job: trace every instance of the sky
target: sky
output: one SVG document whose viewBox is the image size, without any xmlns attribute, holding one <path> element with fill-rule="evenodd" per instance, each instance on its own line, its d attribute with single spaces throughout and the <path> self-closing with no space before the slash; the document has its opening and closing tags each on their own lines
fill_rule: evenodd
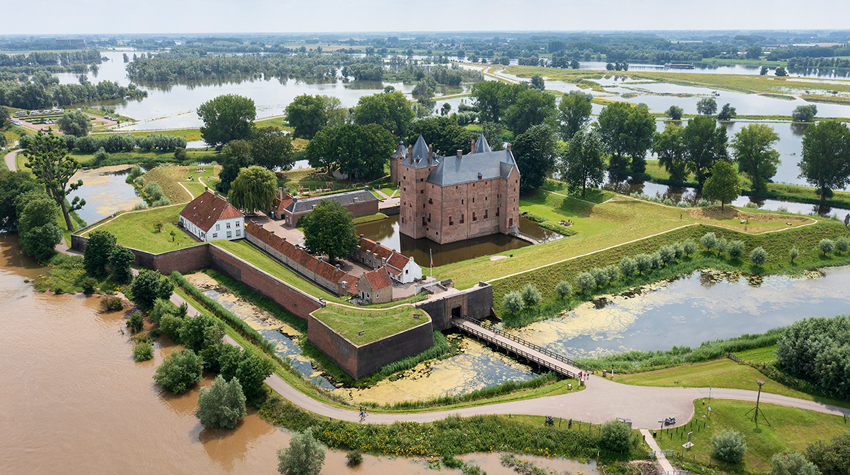
<svg viewBox="0 0 850 475">
<path fill-rule="evenodd" d="M 0 17 L 22 21 L 4 21 L 3 34 L 40 35 L 45 34 L 148 33 L 288 33 L 325 32 L 522 31 L 677 30 L 765 30 L 850 29 L 850 1 L 846 0 L 709 0 L 538 0 L 532 1 L 488 0 L 431 0 L 416 2 L 385 0 L 75 0 L 68 1 L 42 0 L 14 1 L 4 0 L 0 5 Z"/>
</svg>

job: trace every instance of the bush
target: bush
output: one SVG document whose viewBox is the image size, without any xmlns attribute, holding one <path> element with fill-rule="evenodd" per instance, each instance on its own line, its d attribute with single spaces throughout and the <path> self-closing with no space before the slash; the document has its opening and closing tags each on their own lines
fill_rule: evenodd
<svg viewBox="0 0 850 475">
<path fill-rule="evenodd" d="M 672 245 L 674 251 L 675 259 L 677 260 L 681 259 L 684 255 L 684 247 L 682 243 L 678 242 L 677 242 Z"/>
<path fill-rule="evenodd" d="M 163 197 L 155 201 L 150 205 L 153 207 L 157 207 L 166 206 L 171 204 L 170 200 L 166 197 L 163 196 Z"/>
<path fill-rule="evenodd" d="M 171 352 L 165 360 L 156 370 L 154 377 L 155 381 L 160 384 L 163 389 L 176 394 L 180 394 L 189 390 L 193 385 L 201 380 L 203 367 L 201 358 L 191 350 Z"/>
<path fill-rule="evenodd" d="M 822 475 L 819 469 L 811 462 L 807 461 L 805 457 L 799 453 L 778 453 L 774 454 L 771 460 L 771 470 L 765 475 Z"/>
<path fill-rule="evenodd" d="M 833 240 L 829 239 L 822 239 L 819 243 L 819 248 L 824 256 L 825 255 L 831 253 L 835 250 L 835 244 Z"/>
<path fill-rule="evenodd" d="M 172 314 L 176 313 L 177 307 L 169 300 L 158 298 L 155 301 L 153 306 L 149 312 L 151 319 L 159 326 L 162 317 L 167 314 Z"/>
<path fill-rule="evenodd" d="M 593 291 L 596 287 L 596 281 L 594 277 L 591 273 L 587 272 L 582 272 L 575 278 L 576 287 L 581 294 L 587 294 Z"/>
<path fill-rule="evenodd" d="M 662 259 L 659 251 L 656 251 L 656 252 L 650 255 L 651 268 L 654 269 L 659 269 L 661 268 L 663 264 L 663 260 Z"/>
<path fill-rule="evenodd" d="M 619 263 L 619 270 L 622 275 L 626 277 L 631 277 L 637 270 L 637 265 L 634 259 L 628 257 L 624 257 Z"/>
<path fill-rule="evenodd" d="M 152 201 L 156 201 L 160 199 L 164 196 L 164 192 L 159 184 L 154 182 L 151 182 L 146 185 L 144 189 L 145 193 L 149 196 Z"/>
<path fill-rule="evenodd" d="M 563 299 L 571 295 L 573 290 L 571 285 L 566 281 L 561 281 L 556 285 L 555 290 L 561 299 Z"/>
<path fill-rule="evenodd" d="M 835 436 L 830 443 L 820 440 L 808 446 L 806 450 L 806 458 L 817 466 L 817 467 L 823 475 L 845 475 L 850 473 L 850 431 L 845 433 Z"/>
<path fill-rule="evenodd" d="M 178 343 L 180 342 L 180 335 L 182 331 L 184 319 L 171 314 L 167 313 L 161 316 L 159 325 L 161 330 L 167 334 L 172 340 Z"/>
<path fill-rule="evenodd" d="M 589 270 L 589 272 L 593 277 L 597 287 L 602 288 L 606 287 L 609 282 L 608 277 L 604 270 L 598 267 L 594 267 Z"/>
<path fill-rule="evenodd" d="M 730 242 L 727 249 L 729 254 L 730 258 L 736 259 L 741 257 L 745 249 L 745 245 L 743 241 L 735 240 Z"/>
<path fill-rule="evenodd" d="M 658 252 L 662 261 L 665 265 L 670 263 L 674 261 L 676 254 L 675 250 L 672 245 L 665 245 L 660 248 Z"/>
<path fill-rule="evenodd" d="M 130 317 L 127 322 L 127 327 L 130 329 L 131 333 L 137 333 L 143 330 L 144 326 L 144 319 L 143 314 L 137 312 Z"/>
<path fill-rule="evenodd" d="M 722 237 L 717 240 L 716 246 L 715 244 L 715 249 L 719 256 L 727 252 L 728 250 L 729 243 L 727 239 L 723 237 Z"/>
<path fill-rule="evenodd" d="M 176 160 L 181 161 L 185 161 L 187 158 L 187 153 L 185 148 L 177 148 L 174 153 L 174 156 Z"/>
<path fill-rule="evenodd" d="M 670 198 L 667 198 L 663 200 L 662 204 L 666 206 L 674 206 L 674 204 Z"/>
<path fill-rule="evenodd" d="M 796 246 L 792 246 L 792 247 L 789 251 L 789 256 L 792 263 L 793 263 L 794 259 L 798 257 L 799 256 L 799 252 Z"/>
<path fill-rule="evenodd" d="M 697 207 L 707 207 L 711 205 L 711 203 L 709 200 L 702 198 L 700 199 L 699 199 L 697 203 Z"/>
<path fill-rule="evenodd" d="M 109 257 L 109 263 L 112 273 L 113 280 L 119 284 L 128 284 L 132 279 L 132 272 L 130 267 L 135 259 L 135 255 L 128 249 L 122 246 L 115 246 L 112 251 Z"/>
<path fill-rule="evenodd" d="M 143 269 L 138 276 L 134 279 L 131 287 L 131 291 L 135 302 L 139 307 L 145 310 L 150 309 L 157 298 L 170 299 L 173 289 L 173 285 L 167 279 L 163 279 L 161 275 L 156 271 Z"/>
<path fill-rule="evenodd" d="M 627 424 L 617 420 L 609 420 L 602 425 L 600 431 L 600 440 L 602 447 L 616 453 L 628 453 L 631 443 L 631 429 Z"/>
<path fill-rule="evenodd" d="M 312 428 L 308 428 L 302 433 L 296 433 L 290 441 L 289 449 L 278 449 L 278 457 L 279 461 L 278 468 L 279 473 L 286 475 L 318 475 L 324 462 L 326 452 L 321 446 L 319 442 L 313 437 Z"/>
<path fill-rule="evenodd" d="M 620 273 L 617 265 L 608 265 L 603 269 L 608 279 L 609 283 L 612 283 L 616 281 L 620 278 Z"/>
<path fill-rule="evenodd" d="M 198 408 L 195 415 L 205 427 L 234 429 L 240 420 L 246 416 L 246 400 L 238 379 L 234 378 L 228 382 L 219 374 L 210 387 L 202 387 L 199 392 L 198 403 Z"/>
<path fill-rule="evenodd" d="M 715 233 L 709 232 L 704 235 L 700 240 L 700 243 L 706 250 L 711 251 L 717 244 L 717 239 Z"/>
<path fill-rule="evenodd" d="M 358 450 L 352 450 L 347 453 L 346 457 L 347 461 L 347 465 L 353 467 L 358 466 L 362 463 L 363 459 L 362 453 Z"/>
<path fill-rule="evenodd" d="M 711 438 L 712 456 L 719 460 L 734 464 L 740 463 L 745 455 L 747 449 L 746 440 L 742 434 L 733 430 L 724 430 L 721 434 L 715 435 Z"/>
<path fill-rule="evenodd" d="M 835 242 L 835 249 L 839 252 L 847 252 L 850 247 L 850 239 L 844 236 L 840 236 Z"/>
<path fill-rule="evenodd" d="M 522 297 L 520 293 L 516 291 L 504 294 L 502 303 L 503 307 L 511 313 L 515 315 L 522 311 L 524 307 L 524 302 Z"/>
<path fill-rule="evenodd" d="M 92 277 L 86 276 L 88 277 L 83 278 L 81 282 L 81 286 L 83 289 L 83 294 L 90 295 L 94 293 L 96 289 L 97 283 L 96 279 Z"/>
<path fill-rule="evenodd" d="M 87 273 L 92 276 L 101 278 L 106 276 L 110 256 L 116 244 L 116 237 L 107 231 L 97 230 L 91 233 L 85 245 L 84 258 L 84 266 Z"/>
<path fill-rule="evenodd" d="M 134 180 L 135 184 L 141 187 L 145 187 L 147 183 L 147 181 L 142 175 Z"/>
<path fill-rule="evenodd" d="M 751 251 L 750 256 L 749 254 L 750 259 L 755 265 L 759 266 L 763 265 L 766 261 L 768 257 L 768 253 L 763 247 L 759 246 Z"/>
<path fill-rule="evenodd" d="M 123 310 L 123 303 L 121 297 L 106 297 L 101 300 L 101 307 L 106 311 L 112 311 Z"/>
<path fill-rule="evenodd" d="M 689 256 L 693 254 L 697 251 L 697 246 L 696 242 L 691 239 L 687 239 L 682 245 L 685 255 Z"/>
<path fill-rule="evenodd" d="M 845 399 L 850 397 L 850 317 L 842 315 L 829 318 L 811 318 L 798 321 L 788 327 L 783 336 L 777 343 L 777 356 L 776 365 L 783 370 L 815 384 Z"/>
<path fill-rule="evenodd" d="M 137 164 L 132 167 L 130 172 L 129 175 L 131 179 L 131 180 L 135 180 L 143 175 L 143 172 L 140 166 L 140 165 Z"/>
<path fill-rule="evenodd" d="M 542 296 L 536 287 L 529 283 L 524 286 L 521 292 L 521 296 L 524 303 L 526 307 L 533 307 L 540 303 Z"/>
<path fill-rule="evenodd" d="M 151 344 L 147 342 L 141 342 L 134 345 L 133 352 L 134 360 L 138 362 L 145 361 L 149 360 L 153 358 L 153 348 Z"/>
</svg>

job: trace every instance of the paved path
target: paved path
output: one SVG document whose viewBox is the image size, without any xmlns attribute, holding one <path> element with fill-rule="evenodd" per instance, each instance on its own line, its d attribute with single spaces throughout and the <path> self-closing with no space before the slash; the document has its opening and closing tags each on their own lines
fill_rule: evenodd
<svg viewBox="0 0 850 475">
<path fill-rule="evenodd" d="M 16 171 L 16 157 L 18 153 L 23 152 L 23 148 L 18 150 L 15 150 L 5 155 L 5 162 L 7 166 L 10 171 Z"/>
<path fill-rule="evenodd" d="M 674 470 L 673 466 L 669 462 L 650 432 L 646 429 L 640 429 L 641 432 L 645 440 L 652 450 L 655 451 L 658 463 L 660 464 L 662 469 L 664 473 L 671 472 Z"/>
</svg>

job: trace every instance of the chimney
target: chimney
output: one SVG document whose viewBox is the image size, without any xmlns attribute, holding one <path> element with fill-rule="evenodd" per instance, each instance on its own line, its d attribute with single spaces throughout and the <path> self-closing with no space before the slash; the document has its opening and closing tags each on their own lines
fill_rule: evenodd
<svg viewBox="0 0 850 475">
<path fill-rule="evenodd" d="M 411 164 L 413 159 L 412 156 L 412 151 L 413 147 L 412 145 L 408 145 L 408 157 L 411 161 Z"/>
<path fill-rule="evenodd" d="M 475 154 L 476 153 L 475 140 L 472 140 L 471 143 L 471 154 Z"/>
<path fill-rule="evenodd" d="M 506 147 L 507 149 L 507 151 L 511 152 L 512 150 L 512 148 L 511 143 L 507 143 Z"/>
<path fill-rule="evenodd" d="M 429 156 L 432 152 L 432 144 L 430 144 L 429 143 L 428 148 Z"/>
<path fill-rule="evenodd" d="M 457 155 L 458 159 L 462 159 L 462 150 L 457 150 Z"/>
<path fill-rule="evenodd" d="M 205 192 L 209 192 L 209 188 L 205 185 Z"/>
</svg>

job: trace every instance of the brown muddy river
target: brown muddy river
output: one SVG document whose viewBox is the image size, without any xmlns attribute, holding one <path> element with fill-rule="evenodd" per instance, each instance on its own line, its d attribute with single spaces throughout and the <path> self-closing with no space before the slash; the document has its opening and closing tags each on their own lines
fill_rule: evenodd
<svg viewBox="0 0 850 475">
<path fill-rule="evenodd" d="M 124 312 L 100 313 L 97 298 L 35 293 L 26 281 L 43 273 L 45 269 L 21 255 L 16 237 L 0 234 L 0 409 L 0 474 L 110 473 L 276 473 L 276 450 L 289 442 L 290 434 L 265 422 L 253 412 L 233 431 L 205 429 L 194 416 L 198 389 L 177 397 L 161 392 L 152 378 L 155 368 L 174 347 L 157 344 L 154 361 L 134 363 L 128 336 L 124 332 Z M 353 470 L 345 466 L 345 452 L 328 451 L 322 474 L 356 473 L 367 474 L 433 474 L 422 460 L 365 456 L 363 465 Z M 548 470 L 596 473 L 591 467 L 571 460 L 531 458 Z M 492 475 L 514 473 L 499 465 L 498 454 L 471 454 L 462 458 L 473 461 Z M 443 469 L 440 473 L 461 473 L 457 470 Z M 212 383 L 208 376 L 203 384 Z"/>
</svg>

